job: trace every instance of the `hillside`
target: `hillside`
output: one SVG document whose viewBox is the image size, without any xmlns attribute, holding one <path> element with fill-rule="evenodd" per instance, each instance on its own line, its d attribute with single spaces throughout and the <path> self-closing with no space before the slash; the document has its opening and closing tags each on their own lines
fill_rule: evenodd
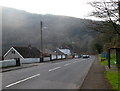
<svg viewBox="0 0 120 91">
<path fill-rule="evenodd" d="M 37 46 L 35 47 L 40 48 L 40 21 L 43 21 L 43 27 L 47 27 L 45 28 L 43 28 L 43 32 L 44 48 L 54 49 L 55 48 L 62 47 L 66 47 L 71 49 L 78 53 L 80 52 L 93 51 L 92 46 L 92 42 L 96 36 L 96 32 L 93 31 L 88 28 L 87 25 L 91 23 L 91 20 L 82 19 L 71 17 L 63 16 L 49 15 L 45 15 L 29 13 L 24 11 L 11 8 L 2 7 L 2 33 L 3 37 L 2 40 L 3 49 L 3 53 L 8 50 L 11 46 L 26 46 L 29 44 L 33 45 L 31 46 Z"/>
</svg>

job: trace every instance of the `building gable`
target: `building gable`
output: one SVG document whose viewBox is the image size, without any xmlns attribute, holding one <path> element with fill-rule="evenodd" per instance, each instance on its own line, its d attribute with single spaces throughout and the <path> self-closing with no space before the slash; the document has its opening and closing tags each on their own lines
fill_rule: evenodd
<svg viewBox="0 0 120 91">
<path fill-rule="evenodd" d="M 69 49 L 60 49 L 58 50 L 64 53 L 64 54 L 71 55 L 71 53 Z"/>
<path fill-rule="evenodd" d="M 4 56 L 4 59 L 10 59 L 19 58 L 23 58 L 23 56 L 13 47 L 11 47 L 6 53 Z"/>
</svg>

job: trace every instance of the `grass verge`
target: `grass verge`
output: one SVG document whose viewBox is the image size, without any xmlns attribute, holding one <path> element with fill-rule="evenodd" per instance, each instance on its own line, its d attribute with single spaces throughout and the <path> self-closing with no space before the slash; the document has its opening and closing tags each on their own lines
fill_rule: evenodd
<svg viewBox="0 0 120 91">
<path fill-rule="evenodd" d="M 119 71 L 107 71 L 106 72 L 105 71 L 106 77 L 112 86 L 113 89 L 118 89 L 116 90 L 120 91 L 120 87 L 119 86 L 120 82 L 119 81 L 120 73 L 117 72 Z"/>
<path fill-rule="evenodd" d="M 120 91 L 120 86 L 119 88 L 120 84 L 120 81 L 119 83 L 120 80 L 119 81 L 120 78 L 120 73 L 118 73 L 118 70 L 111 70 L 111 69 L 107 71 L 106 70 L 105 75 L 106 77 L 109 82 L 112 86 L 113 89 L 118 89 L 116 90 Z M 106 58 L 102 58 L 100 54 L 99 56 L 100 61 L 101 59 L 101 65 L 106 66 L 108 65 L 108 59 Z M 111 54 L 111 58 L 110 63 L 112 65 L 116 65 L 116 55 L 115 54 Z"/>
</svg>

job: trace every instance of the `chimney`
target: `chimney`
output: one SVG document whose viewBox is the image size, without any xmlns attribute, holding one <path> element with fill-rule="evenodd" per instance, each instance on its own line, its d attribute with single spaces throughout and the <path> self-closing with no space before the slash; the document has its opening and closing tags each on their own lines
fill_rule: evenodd
<svg viewBox="0 0 120 91">
<path fill-rule="evenodd" d="M 30 45 L 29 43 L 28 48 L 32 49 L 31 44 Z"/>
</svg>

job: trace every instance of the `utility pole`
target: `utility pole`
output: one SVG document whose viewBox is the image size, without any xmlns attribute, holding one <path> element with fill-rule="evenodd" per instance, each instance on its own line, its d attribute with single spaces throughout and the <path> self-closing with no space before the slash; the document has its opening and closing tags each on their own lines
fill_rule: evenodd
<svg viewBox="0 0 120 91">
<path fill-rule="evenodd" d="M 41 20 L 40 22 L 40 26 L 41 30 L 40 28 L 41 34 L 41 44 L 40 48 L 41 52 L 40 57 L 40 62 L 43 62 L 43 37 L 42 30 L 43 30 L 42 26 L 43 24 Z"/>
<path fill-rule="evenodd" d="M 118 6 L 119 18 L 119 24 L 120 22 L 120 0 L 118 0 Z"/>
</svg>

